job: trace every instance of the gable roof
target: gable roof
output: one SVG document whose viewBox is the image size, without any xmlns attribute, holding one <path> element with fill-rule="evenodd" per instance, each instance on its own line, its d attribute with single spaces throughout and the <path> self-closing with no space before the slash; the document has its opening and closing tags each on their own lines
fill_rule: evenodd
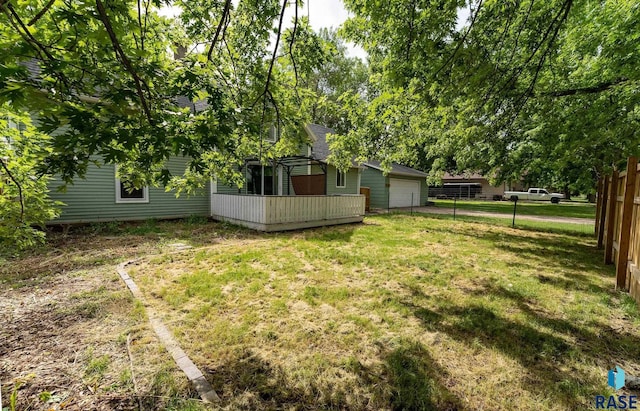
<svg viewBox="0 0 640 411">
<path fill-rule="evenodd" d="M 309 123 L 305 127 L 308 134 L 309 134 L 313 141 L 311 145 L 312 153 L 311 155 L 314 159 L 322 161 L 326 161 L 327 157 L 329 156 L 330 152 L 326 138 L 327 134 L 336 134 L 335 130 L 318 124 Z"/>
<path fill-rule="evenodd" d="M 395 163 L 391 163 L 391 169 L 388 175 L 393 175 L 414 177 L 418 177 L 427 178 L 428 174 L 424 172 L 405 166 Z M 380 162 L 373 160 L 371 160 L 364 163 L 365 166 L 382 171 L 383 169 Z"/>
<path fill-rule="evenodd" d="M 337 134 L 335 130 L 331 128 L 316 124 L 310 123 L 305 125 L 305 129 L 313 141 L 311 145 L 311 157 L 316 160 L 325 163 L 330 153 L 330 150 L 326 138 L 328 134 Z M 353 159 L 352 159 L 351 168 L 363 168 Z"/>
</svg>

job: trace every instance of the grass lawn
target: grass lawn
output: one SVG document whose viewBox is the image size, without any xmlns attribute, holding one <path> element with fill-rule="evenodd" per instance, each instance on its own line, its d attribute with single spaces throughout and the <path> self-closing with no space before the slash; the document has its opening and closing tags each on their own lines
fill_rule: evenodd
<svg viewBox="0 0 640 411">
<path fill-rule="evenodd" d="M 549 202 L 518 202 L 517 207 L 517 214 L 543 216 L 573 217 L 594 219 L 596 209 L 595 204 L 585 203 L 573 203 L 561 202 L 558 204 L 552 204 Z M 509 201 L 456 201 L 456 207 L 460 209 L 498 213 L 513 214 L 513 203 Z M 433 200 L 436 207 L 449 208 L 453 208 L 454 200 Z"/>
<path fill-rule="evenodd" d="M 178 253 L 165 249 L 132 267 L 130 271 L 151 305 L 159 312 L 191 358 L 204 371 L 228 409 L 369 409 L 444 410 L 593 409 L 595 395 L 613 393 L 607 386 L 607 370 L 617 363 L 631 375 L 640 375 L 640 317 L 636 304 L 626 294 L 614 291 L 614 269 L 602 265 L 602 256 L 591 236 L 566 232 L 537 232 L 534 227 L 515 229 L 491 223 L 394 214 L 368 217 L 363 224 L 277 234 L 261 234 L 240 230 L 230 235 L 221 224 L 206 224 L 211 238 L 198 237 L 194 249 Z"/>
<path fill-rule="evenodd" d="M 548 221 L 530 220 L 516 217 L 515 229 L 539 232 L 558 233 L 571 235 L 594 236 L 594 223 L 581 224 L 562 222 Z M 506 227 L 512 227 L 512 218 L 492 217 L 464 215 L 457 214 L 455 221 L 462 221 L 488 224 Z M 454 221 L 452 214 L 428 214 L 430 218 L 445 220 Z M 409 215 L 408 212 L 402 211 L 401 214 Z"/>
</svg>

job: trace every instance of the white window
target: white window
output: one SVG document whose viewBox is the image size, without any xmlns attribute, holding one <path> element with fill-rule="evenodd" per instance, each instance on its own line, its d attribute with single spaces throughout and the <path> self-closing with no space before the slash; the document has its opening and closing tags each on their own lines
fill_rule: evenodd
<svg viewBox="0 0 640 411">
<path fill-rule="evenodd" d="M 345 188 L 346 186 L 346 174 L 343 172 L 339 170 L 336 170 L 336 187 L 339 188 Z"/>
<path fill-rule="evenodd" d="M 277 141 L 279 137 L 279 130 L 275 125 L 274 127 L 273 125 L 269 127 L 268 134 L 266 140 L 267 142 L 271 142 L 273 143 L 277 142 Z"/>
<path fill-rule="evenodd" d="M 117 165 L 116 168 L 115 188 L 116 194 L 116 203 L 149 203 L 148 187 L 147 186 L 137 189 L 126 188 L 128 187 L 117 177 Z"/>
</svg>

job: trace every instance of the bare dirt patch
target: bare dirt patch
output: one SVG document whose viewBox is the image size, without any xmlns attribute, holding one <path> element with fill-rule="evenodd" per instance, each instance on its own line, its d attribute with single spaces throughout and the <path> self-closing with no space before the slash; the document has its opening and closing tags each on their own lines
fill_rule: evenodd
<svg viewBox="0 0 640 411">
<path fill-rule="evenodd" d="M 0 365 L 5 400 L 17 387 L 18 409 L 50 409 L 56 407 L 68 409 L 135 409 L 135 401 L 126 380 L 120 382 L 120 372 L 127 369 L 127 354 L 125 346 L 110 340 L 120 332 L 124 332 L 133 322 L 124 309 L 134 307 L 130 297 L 122 292 L 120 285 L 113 281 L 103 284 L 99 276 L 83 275 L 70 276 L 62 274 L 51 278 L 46 285 L 3 290 L 0 295 L 0 308 L 3 326 L 0 332 Z M 110 395 L 106 393 L 106 387 L 114 389 Z"/>
<path fill-rule="evenodd" d="M 12 395 L 16 398 L 15 410 L 74 410 L 205 409 L 190 387 L 187 380 L 161 345 L 147 323 L 144 307 L 132 297 L 117 275 L 115 268 L 116 262 L 158 252 L 172 239 L 161 232 L 127 235 L 61 234 L 53 234 L 47 246 L 17 258 L 2 261 L 0 265 L 0 378 L 4 408 L 9 406 Z"/>
</svg>

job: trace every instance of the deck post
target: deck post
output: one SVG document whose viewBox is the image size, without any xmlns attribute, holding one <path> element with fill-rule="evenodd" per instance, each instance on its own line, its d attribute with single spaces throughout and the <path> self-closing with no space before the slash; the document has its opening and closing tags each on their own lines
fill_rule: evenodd
<svg viewBox="0 0 640 411">
<path fill-rule="evenodd" d="M 620 220 L 620 236 L 618 244 L 619 245 L 616 266 L 616 289 L 627 289 L 627 273 L 629 257 L 629 248 L 633 211 L 634 198 L 638 159 L 635 157 L 629 157 L 628 160 L 623 197 L 623 201 L 622 212 Z"/>
<path fill-rule="evenodd" d="M 619 174 L 619 171 L 614 171 L 610 179 L 607 203 L 606 231 L 604 240 L 605 252 L 605 256 L 604 260 L 605 264 L 613 264 L 613 249 L 615 226 L 617 203 L 617 194 Z"/>
</svg>

